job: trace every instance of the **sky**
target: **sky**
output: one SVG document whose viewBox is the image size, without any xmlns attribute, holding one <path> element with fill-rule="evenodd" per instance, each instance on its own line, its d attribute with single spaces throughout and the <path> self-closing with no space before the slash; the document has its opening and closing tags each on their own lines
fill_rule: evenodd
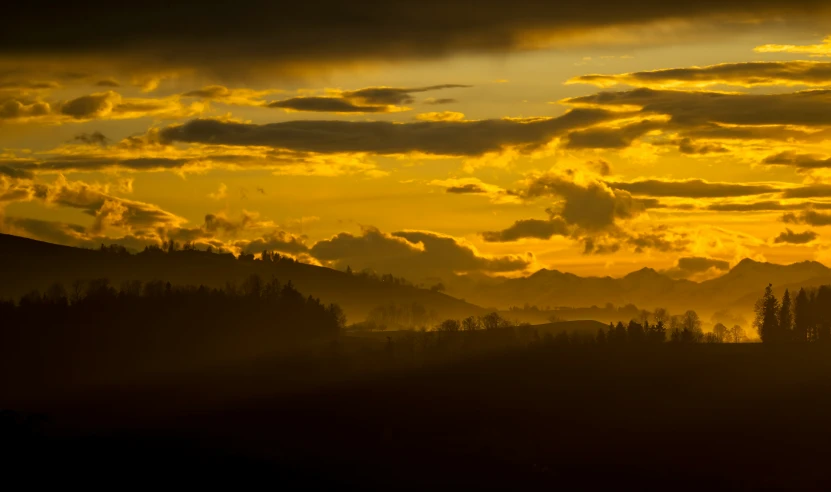
<svg viewBox="0 0 831 492">
<path fill-rule="evenodd" d="M 149 1 L 123 8 L 96 1 L 80 6 L 29 2 L 7 15 L 0 37 L 0 232 L 86 248 L 116 242 L 134 250 L 169 240 L 241 254 L 269 250 L 332 268 L 372 269 L 418 281 L 461 274 L 518 277 L 546 268 L 593 276 L 621 276 L 645 266 L 697 281 L 719 275 L 744 258 L 781 263 L 815 260 L 831 264 L 831 11 L 821 2 L 808 0 L 694 1 L 625 3 L 603 0 L 577 5 L 565 2 L 388 2 L 287 5 L 229 2 L 206 5 Z"/>
</svg>

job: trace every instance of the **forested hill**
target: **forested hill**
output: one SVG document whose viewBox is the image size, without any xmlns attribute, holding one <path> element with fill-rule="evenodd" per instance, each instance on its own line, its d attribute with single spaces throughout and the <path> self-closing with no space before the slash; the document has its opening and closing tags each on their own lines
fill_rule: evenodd
<svg viewBox="0 0 831 492">
<path fill-rule="evenodd" d="M 320 298 L 324 303 L 335 303 L 340 305 L 351 322 L 363 320 L 373 308 L 394 303 L 400 305 L 419 304 L 438 318 L 461 318 L 485 313 L 482 308 L 441 293 L 408 285 L 390 277 L 378 278 L 342 272 L 327 268 L 296 262 L 291 259 L 276 256 L 265 261 L 242 258 L 238 259 L 230 254 L 209 253 L 204 251 L 177 251 L 170 253 L 159 250 L 134 254 L 114 249 L 105 251 L 83 249 L 52 244 L 0 233 L 0 298 L 17 298 L 35 289 L 43 291 L 56 282 L 60 282 L 71 292 L 73 282 L 107 278 L 116 287 L 125 281 L 139 280 L 144 282 L 154 280 L 168 281 L 175 285 L 205 285 L 211 287 L 225 287 L 229 281 L 238 285 L 253 274 L 258 274 L 265 280 L 275 277 L 283 283 L 291 281 L 302 293 Z"/>
</svg>

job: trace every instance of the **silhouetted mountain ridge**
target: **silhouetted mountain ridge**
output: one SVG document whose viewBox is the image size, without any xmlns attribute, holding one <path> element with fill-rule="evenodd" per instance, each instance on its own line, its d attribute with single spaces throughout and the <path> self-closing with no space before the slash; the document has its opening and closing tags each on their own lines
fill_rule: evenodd
<svg viewBox="0 0 831 492">
<path fill-rule="evenodd" d="M 162 253 L 122 254 L 58 245 L 0 233 L 0 268 L 5 282 L 0 282 L 0 298 L 17 298 L 35 289 L 43 291 L 55 282 L 61 282 L 69 290 L 74 281 L 107 278 L 117 287 L 124 281 L 137 280 L 164 280 L 176 285 L 203 285 L 222 288 L 228 280 L 238 284 L 254 273 L 266 279 L 274 277 L 284 283 L 290 281 L 304 294 L 320 298 L 324 303 L 335 303 L 341 306 L 351 322 L 363 320 L 372 309 L 378 306 L 393 303 L 401 305 L 421 304 L 429 312 L 434 312 L 437 318 L 460 318 L 484 313 L 484 309 L 442 293 L 407 285 L 396 284 L 286 259 L 275 262 L 268 262 L 236 259 L 232 254 L 215 254 L 202 251 L 178 251 L 172 254 Z"/>
<path fill-rule="evenodd" d="M 778 292 L 786 288 L 797 289 L 801 286 L 814 286 L 831 282 L 831 269 L 816 261 L 804 261 L 786 265 L 757 261 L 747 258 L 742 260 L 722 276 L 701 282 L 674 278 L 647 266 L 619 278 L 590 276 L 584 277 L 552 269 L 542 269 L 524 278 L 504 278 L 499 281 L 482 282 L 449 283 L 449 292 L 478 304 L 503 308 L 512 306 L 535 305 L 541 308 L 602 306 L 611 303 L 619 306 L 633 304 L 641 308 L 652 309 L 659 306 L 675 310 L 697 309 L 705 313 L 726 310 L 745 312 L 752 310 L 753 299 L 757 298 L 768 283 L 783 287 Z"/>
</svg>

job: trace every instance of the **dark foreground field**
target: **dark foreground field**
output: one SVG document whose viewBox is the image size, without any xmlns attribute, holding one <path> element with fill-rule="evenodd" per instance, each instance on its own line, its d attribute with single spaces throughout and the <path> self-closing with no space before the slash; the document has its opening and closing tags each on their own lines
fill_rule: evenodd
<svg viewBox="0 0 831 492">
<path fill-rule="evenodd" d="M 821 347 L 773 350 L 760 344 L 668 345 L 637 349 L 589 346 L 531 348 L 426 367 L 333 375 L 337 368 L 322 369 L 302 384 L 280 385 L 263 373 L 291 369 L 265 363 L 170 379 L 168 383 L 104 389 L 33 403 L 16 402 L 21 413 L 4 417 L 4 476 L 24 475 L 32 483 L 44 481 L 99 483 L 115 488 L 136 484 L 224 484 L 288 489 L 353 488 L 394 490 L 411 489 L 586 489 L 609 488 L 679 490 L 724 489 L 829 489 L 831 478 L 831 353 Z"/>
</svg>

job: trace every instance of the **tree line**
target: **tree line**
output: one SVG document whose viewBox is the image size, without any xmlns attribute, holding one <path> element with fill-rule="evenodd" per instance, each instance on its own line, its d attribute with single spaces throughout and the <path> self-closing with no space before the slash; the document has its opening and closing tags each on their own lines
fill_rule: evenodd
<svg viewBox="0 0 831 492">
<path fill-rule="evenodd" d="M 252 275 L 239 284 L 229 282 L 222 288 L 188 285 L 176 286 L 164 281 L 125 281 L 118 288 L 105 279 L 73 282 L 69 289 L 57 282 L 44 292 L 32 291 L 16 301 L 0 301 L 0 360 L 14 368 L 65 365 L 73 371 L 85 368 L 105 371 L 123 364 L 207 362 L 228 357 L 257 355 L 280 349 L 292 341 L 335 337 L 344 327 L 346 319 L 340 307 L 300 293 L 291 282 L 282 283 L 275 278 L 265 280 L 257 275 Z"/>
<path fill-rule="evenodd" d="M 831 343 L 831 285 L 824 285 L 817 288 L 809 289 L 801 288 L 795 297 L 791 297 L 790 292 L 786 289 L 780 301 L 773 293 L 773 286 L 769 284 L 766 288 L 763 295 L 756 303 L 754 325 L 763 343 L 772 344 L 801 343 Z"/>
</svg>

